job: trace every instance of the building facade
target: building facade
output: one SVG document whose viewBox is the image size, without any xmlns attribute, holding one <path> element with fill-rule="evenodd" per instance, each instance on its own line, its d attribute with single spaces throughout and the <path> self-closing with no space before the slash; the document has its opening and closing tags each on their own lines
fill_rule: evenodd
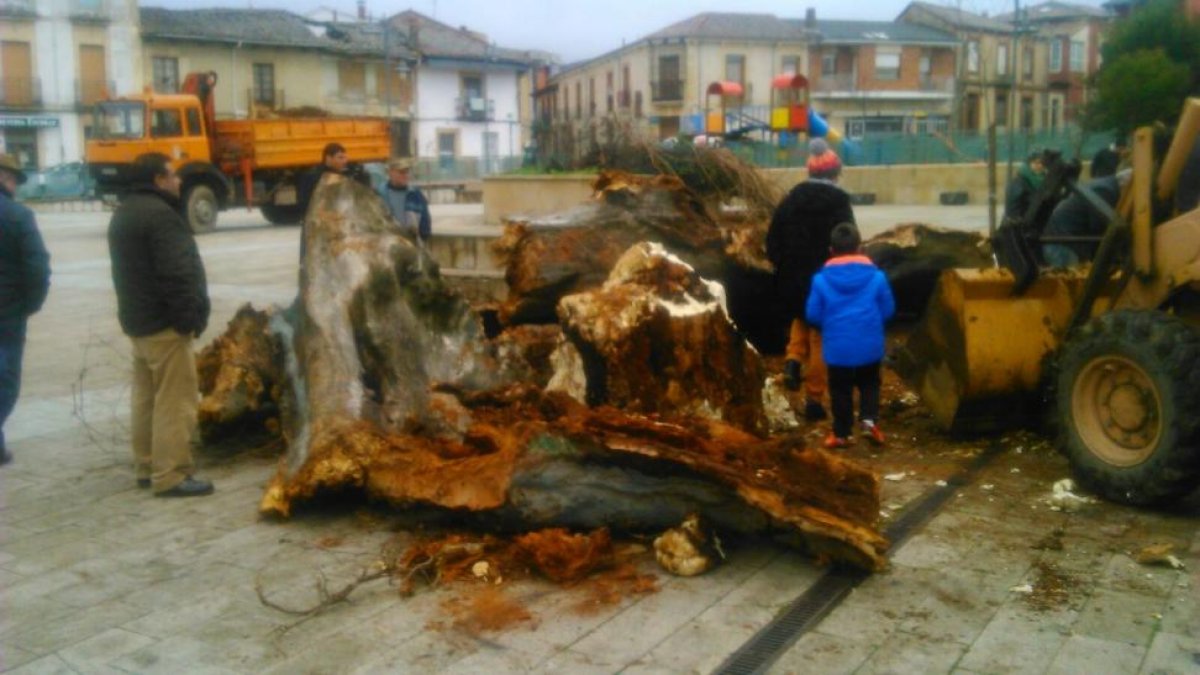
<svg viewBox="0 0 1200 675">
<path fill-rule="evenodd" d="M 953 35 L 924 26 L 890 22 L 816 20 L 811 14 L 808 20 L 817 28 L 818 41 L 810 47 L 808 76 L 814 104 L 830 124 L 852 139 L 881 134 L 910 134 L 946 131 L 950 126 L 955 102 L 957 41 Z"/>
<path fill-rule="evenodd" d="M 91 107 L 96 101 L 110 94 L 130 94 L 140 89 L 141 80 L 137 0 L 1 0 L 0 9 L 0 150 L 14 155 L 28 169 L 39 169 L 62 163 L 81 161 L 92 123 Z"/>
<path fill-rule="evenodd" d="M 522 129 L 530 125 L 531 106 L 522 106 L 522 90 L 529 91 L 520 81 L 530 75 L 534 57 L 532 53 L 493 46 L 486 36 L 463 27 L 454 28 L 412 10 L 385 19 L 389 32 L 414 55 L 416 64 L 411 75 L 414 94 L 412 114 L 412 153 L 426 164 L 425 173 L 453 173 L 459 175 L 479 175 L 494 172 L 514 164 L 523 156 L 525 135 Z"/>
<path fill-rule="evenodd" d="M 1109 13 L 1095 7 L 1052 1 L 1023 9 L 1020 15 L 1009 14 L 998 17 L 1012 24 L 1020 33 L 1034 36 L 1039 44 L 1044 46 L 1046 76 L 1046 107 L 1044 113 L 1045 127 L 1056 128 L 1076 121 L 1084 107 L 1091 99 L 1090 78 L 1099 70 L 1104 33 L 1111 20 Z"/>
</svg>

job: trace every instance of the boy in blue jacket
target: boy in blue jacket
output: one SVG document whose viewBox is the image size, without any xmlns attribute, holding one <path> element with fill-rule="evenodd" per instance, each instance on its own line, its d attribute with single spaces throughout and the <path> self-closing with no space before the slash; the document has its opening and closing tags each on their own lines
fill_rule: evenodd
<svg viewBox="0 0 1200 675">
<path fill-rule="evenodd" d="M 849 447 L 853 424 L 853 389 L 858 387 L 860 399 L 860 418 L 863 435 L 874 444 L 883 445 L 886 439 L 878 424 L 880 401 L 880 368 L 885 344 L 884 323 L 894 314 L 894 299 L 885 275 L 866 256 L 859 253 L 861 240 L 857 227 L 846 222 L 836 226 L 830 236 L 832 257 L 814 277 L 806 306 L 806 321 L 819 328 L 823 338 L 823 356 L 828 368 L 833 417 L 833 430 L 824 443 L 827 448 Z"/>
</svg>

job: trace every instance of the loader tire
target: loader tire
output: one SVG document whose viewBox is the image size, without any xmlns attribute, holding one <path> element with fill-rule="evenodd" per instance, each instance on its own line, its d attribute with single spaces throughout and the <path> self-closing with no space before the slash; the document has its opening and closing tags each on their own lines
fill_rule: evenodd
<svg viewBox="0 0 1200 675">
<path fill-rule="evenodd" d="M 183 199 L 187 221 L 194 234 L 199 234 L 210 232 L 216 227 L 220 205 L 212 188 L 205 183 L 196 183 L 187 188 Z"/>
<path fill-rule="evenodd" d="M 1200 484 L 1200 363 L 1200 334 L 1186 323 L 1163 312 L 1122 310 L 1098 317 L 1082 328 L 1062 349 L 1056 386 L 1059 448 L 1067 455 L 1081 484 L 1111 501 L 1134 505 L 1160 504 L 1185 496 Z"/>
<path fill-rule="evenodd" d="M 304 213 L 299 205 L 288 205 L 262 204 L 261 211 L 265 219 L 273 225 L 298 225 L 303 219 Z"/>
</svg>

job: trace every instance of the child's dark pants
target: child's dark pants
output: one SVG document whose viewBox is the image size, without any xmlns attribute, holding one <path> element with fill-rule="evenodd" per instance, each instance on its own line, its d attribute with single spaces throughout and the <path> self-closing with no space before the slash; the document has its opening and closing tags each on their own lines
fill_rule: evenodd
<svg viewBox="0 0 1200 675">
<path fill-rule="evenodd" d="M 880 362 L 856 367 L 828 366 L 830 394 L 832 405 L 834 434 L 840 438 L 847 438 L 851 436 L 854 421 L 853 406 L 853 390 L 857 386 L 860 396 L 860 420 L 878 421 L 879 415 L 881 378 L 880 373 Z"/>
</svg>

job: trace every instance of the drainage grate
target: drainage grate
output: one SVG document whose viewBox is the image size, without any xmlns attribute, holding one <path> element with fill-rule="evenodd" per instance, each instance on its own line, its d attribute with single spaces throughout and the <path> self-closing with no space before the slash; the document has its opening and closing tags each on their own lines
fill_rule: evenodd
<svg viewBox="0 0 1200 675">
<path fill-rule="evenodd" d="M 798 597 L 780 614 L 725 660 L 715 671 L 718 675 L 748 675 L 762 673 L 803 635 L 814 627 L 830 612 L 859 584 L 868 577 L 868 573 L 858 570 L 834 568 L 824 573 L 811 587 Z M 970 483 L 978 472 L 1003 450 L 998 443 L 993 443 L 943 486 L 935 487 L 919 499 L 915 506 L 905 511 L 885 532 L 895 549 L 919 526 L 928 520 L 950 497 L 957 489 Z"/>
</svg>

